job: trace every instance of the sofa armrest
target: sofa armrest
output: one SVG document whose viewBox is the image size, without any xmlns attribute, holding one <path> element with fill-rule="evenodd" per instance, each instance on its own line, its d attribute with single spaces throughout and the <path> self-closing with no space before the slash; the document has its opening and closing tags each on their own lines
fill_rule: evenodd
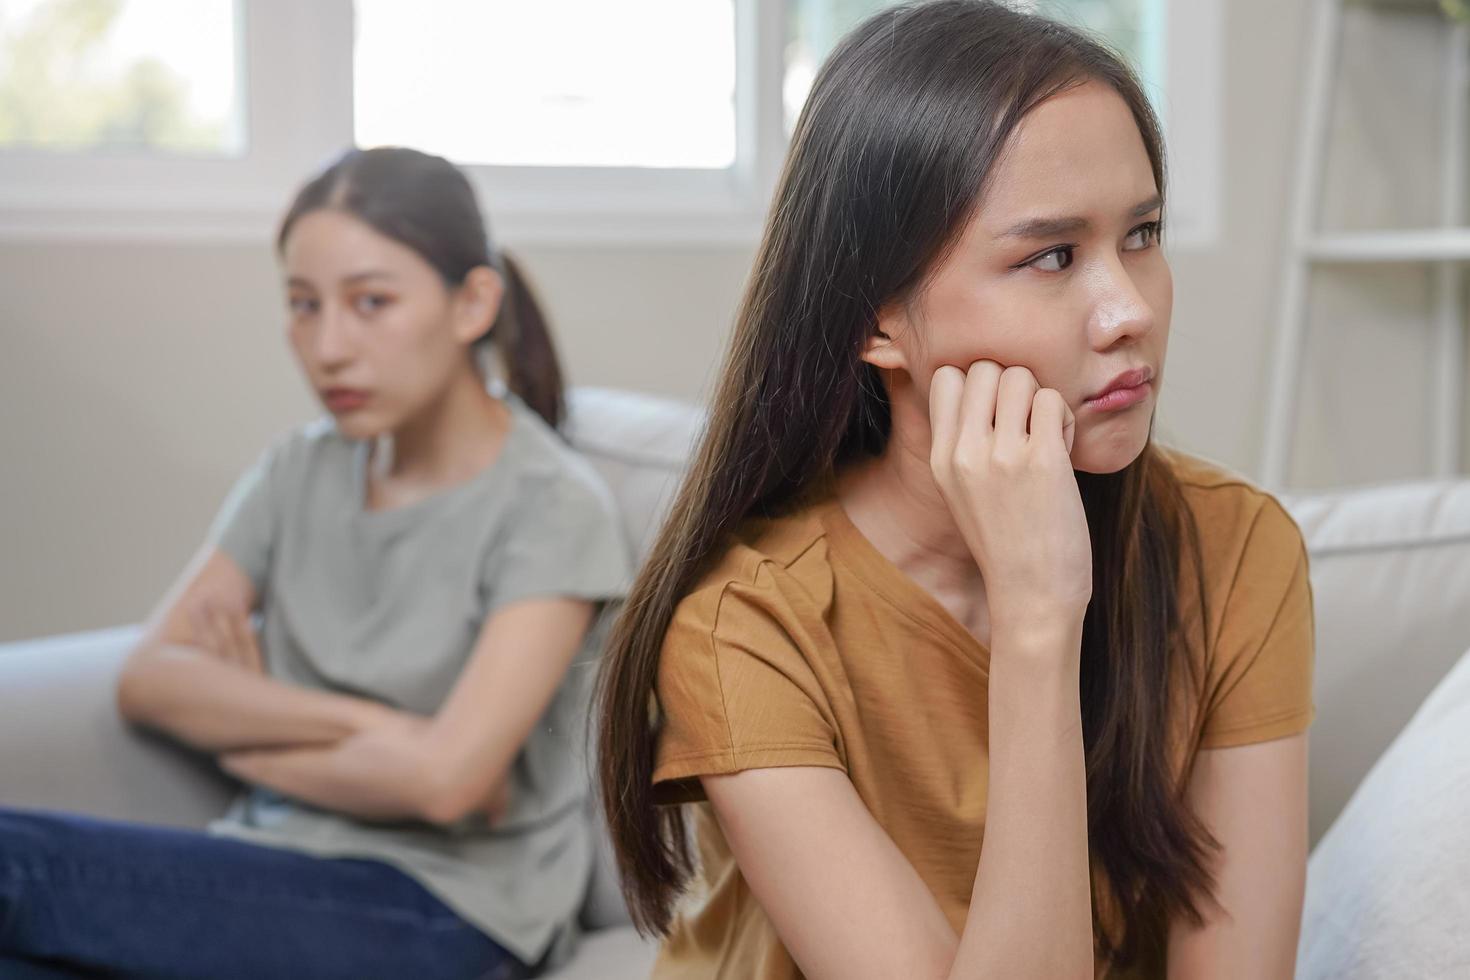
<svg viewBox="0 0 1470 980">
<path fill-rule="evenodd" d="M 104 817 L 197 828 L 223 813 L 235 787 L 208 759 L 161 738 L 137 730 L 120 719 L 115 708 L 115 682 L 122 663 L 140 631 L 136 626 L 0 645 L 0 806 L 74 811 Z"/>
</svg>

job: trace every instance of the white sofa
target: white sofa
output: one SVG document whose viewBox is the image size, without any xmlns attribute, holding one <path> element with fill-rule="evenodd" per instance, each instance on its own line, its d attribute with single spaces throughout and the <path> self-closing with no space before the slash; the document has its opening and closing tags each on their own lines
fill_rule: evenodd
<svg viewBox="0 0 1470 980">
<path fill-rule="evenodd" d="M 1317 615 L 1316 723 L 1312 735 L 1312 841 L 1321 837 L 1362 777 L 1470 641 L 1470 480 L 1419 483 L 1286 498 L 1285 502 L 1308 538 Z M 206 760 L 119 724 L 112 706 L 114 674 L 137 627 L 121 628 L 0 646 L 0 804 L 57 808 L 181 826 L 199 826 L 220 813 L 234 788 Z M 698 411 L 681 403 L 620 391 L 580 388 L 571 396 L 569 432 L 573 443 L 596 463 L 620 503 L 629 539 L 641 553 L 649 545 L 703 420 Z M 554 975 L 560 980 L 613 980 L 647 975 L 654 951 L 630 929 L 605 849 L 582 916 L 589 931 L 575 960 Z"/>
</svg>

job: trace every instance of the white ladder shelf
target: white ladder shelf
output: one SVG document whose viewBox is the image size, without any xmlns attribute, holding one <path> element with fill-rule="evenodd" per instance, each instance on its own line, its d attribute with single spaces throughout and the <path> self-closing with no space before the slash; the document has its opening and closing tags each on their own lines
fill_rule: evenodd
<svg viewBox="0 0 1470 980">
<path fill-rule="evenodd" d="M 1445 34 L 1445 92 L 1442 125 L 1444 163 L 1440 189 L 1440 227 L 1408 231 L 1320 233 L 1316 226 L 1327 151 L 1332 90 L 1342 36 L 1342 8 L 1349 0 L 1314 0 L 1311 50 L 1293 182 L 1286 265 L 1280 297 L 1261 474 L 1263 483 L 1272 490 L 1285 488 L 1297 421 L 1300 380 L 1308 324 L 1307 291 L 1313 266 L 1328 263 L 1432 263 L 1434 279 L 1435 365 L 1431 460 L 1435 475 L 1451 475 L 1459 471 L 1465 382 L 1466 320 L 1461 291 L 1463 263 L 1470 262 L 1470 227 L 1465 227 L 1465 183 L 1467 159 L 1467 103 L 1470 99 L 1470 24 L 1457 20 Z"/>
</svg>

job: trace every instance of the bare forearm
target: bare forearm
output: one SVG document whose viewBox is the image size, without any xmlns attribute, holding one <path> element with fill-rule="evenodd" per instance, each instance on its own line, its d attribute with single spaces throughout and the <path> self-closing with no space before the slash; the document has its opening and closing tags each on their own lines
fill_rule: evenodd
<svg viewBox="0 0 1470 980">
<path fill-rule="evenodd" d="M 985 836 L 967 921 L 951 972 L 951 977 L 1064 978 L 1093 976 L 1093 960 L 1085 769 L 1076 650 L 1080 645 L 1080 626 L 1048 636 L 995 636 L 989 686 L 989 781 Z M 1066 657 L 1035 648 L 1050 644 L 1069 645 Z"/>
<path fill-rule="evenodd" d="M 128 720 L 163 732 L 202 751 L 223 752 L 239 749 L 330 744 L 361 729 L 375 712 L 388 710 L 368 700 L 299 687 L 223 662 L 207 654 L 188 648 L 160 646 L 139 651 L 125 668 L 118 690 L 119 709 Z"/>
<path fill-rule="evenodd" d="M 424 724 L 410 721 L 354 735 L 328 748 L 247 751 L 221 756 L 224 768 L 241 779 L 268 787 L 305 802 L 366 820 L 392 821 L 410 819 L 445 825 L 456 823 L 475 812 L 496 820 L 506 801 L 503 792 L 507 774 L 502 771 L 472 797 L 443 792 L 444 778 L 436 769 L 439 752 Z"/>
<path fill-rule="evenodd" d="M 409 754 L 378 750 L 369 754 L 355 749 L 348 740 L 334 747 L 247 751 L 224 754 L 220 759 L 225 770 L 248 783 L 266 786 L 285 795 L 322 808 L 370 821 L 423 820 L 421 769 Z"/>
</svg>

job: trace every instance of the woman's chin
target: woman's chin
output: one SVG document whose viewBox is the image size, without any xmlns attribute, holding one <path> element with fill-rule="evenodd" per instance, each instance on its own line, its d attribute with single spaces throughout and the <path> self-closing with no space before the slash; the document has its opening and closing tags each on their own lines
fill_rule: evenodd
<svg viewBox="0 0 1470 980">
<path fill-rule="evenodd" d="M 344 438 L 355 441 L 376 438 L 389 430 L 380 419 L 375 418 L 369 412 L 348 412 L 332 413 L 337 431 Z"/>
<path fill-rule="evenodd" d="M 1117 473 L 1132 464 L 1142 454 L 1148 443 L 1150 434 L 1149 429 L 1136 433 L 1128 432 L 1106 433 L 1098 431 L 1083 434 L 1074 444 L 1071 454 L 1073 470 L 1099 475 Z"/>
</svg>

